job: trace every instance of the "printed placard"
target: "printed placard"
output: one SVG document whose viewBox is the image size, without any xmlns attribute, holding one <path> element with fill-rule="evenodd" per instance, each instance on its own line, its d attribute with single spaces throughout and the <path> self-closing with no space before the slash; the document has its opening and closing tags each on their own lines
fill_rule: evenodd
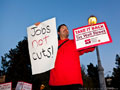
<svg viewBox="0 0 120 90">
<path fill-rule="evenodd" d="M 32 90 L 32 84 L 28 83 L 25 83 L 24 81 L 23 90 Z"/>
<path fill-rule="evenodd" d="M 20 80 L 17 84 L 16 89 L 14 90 L 32 90 L 32 84 L 21 81 Z"/>
<path fill-rule="evenodd" d="M 58 46 L 57 30 L 56 29 L 56 20 L 57 19 L 53 18 L 51 19 L 50 19 L 40 23 L 38 26 L 34 25 L 31 26 L 27 28 L 28 36 L 29 52 L 31 61 L 32 69 L 32 74 L 37 74 L 45 72 L 55 67 L 54 66 L 54 65 L 56 57 Z"/>
<path fill-rule="evenodd" d="M 22 90 L 22 89 L 24 82 L 20 82 L 20 80 L 17 84 L 16 89 L 14 90 Z"/>
<path fill-rule="evenodd" d="M 0 90 L 12 90 L 12 83 L 10 82 L 8 83 L 6 83 L 0 84 Z"/>
<path fill-rule="evenodd" d="M 112 41 L 111 37 L 106 24 L 105 22 L 101 22 L 103 23 L 99 23 L 91 26 L 92 25 L 89 25 L 81 27 L 74 29 L 73 30 L 74 39 L 76 44 L 76 48 L 77 50 L 82 49 L 88 48 L 92 46 L 97 46 L 102 44 L 111 43 Z"/>
</svg>

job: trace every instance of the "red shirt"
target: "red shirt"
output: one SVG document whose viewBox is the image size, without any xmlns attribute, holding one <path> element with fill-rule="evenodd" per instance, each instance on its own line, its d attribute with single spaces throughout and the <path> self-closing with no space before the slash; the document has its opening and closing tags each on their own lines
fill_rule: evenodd
<svg viewBox="0 0 120 90">
<path fill-rule="evenodd" d="M 57 55 L 55 63 L 55 68 L 50 71 L 50 76 L 49 85 L 54 86 L 68 85 L 75 84 L 79 84 L 83 85 L 82 77 L 81 73 L 81 69 L 80 64 L 79 55 L 81 55 L 87 52 L 95 50 L 93 49 L 95 48 L 91 48 L 80 51 L 77 51 L 76 48 L 75 44 L 73 40 L 70 40 L 68 41 L 62 45 L 59 49 L 57 53 Z M 65 41 L 66 40 L 67 40 L 69 39 L 65 39 L 65 40 L 59 40 L 59 45 Z"/>
</svg>

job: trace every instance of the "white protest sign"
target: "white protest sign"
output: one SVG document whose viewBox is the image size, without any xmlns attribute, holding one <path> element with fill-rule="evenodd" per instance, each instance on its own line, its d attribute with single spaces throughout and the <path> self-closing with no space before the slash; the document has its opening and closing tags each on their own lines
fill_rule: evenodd
<svg viewBox="0 0 120 90">
<path fill-rule="evenodd" d="M 32 90 L 32 84 L 21 81 L 20 80 L 17 84 L 16 89 L 14 90 Z"/>
<path fill-rule="evenodd" d="M 101 22 L 103 23 L 99 23 L 91 26 L 89 25 L 81 27 L 74 29 L 73 30 L 74 39 L 76 44 L 76 48 L 77 50 L 82 49 L 83 49 L 93 46 L 97 46 L 103 44 L 109 43 L 113 41 L 112 40 L 106 24 L 105 22 Z"/>
<path fill-rule="evenodd" d="M 15 90 L 21 90 L 23 86 L 24 82 L 18 82 Z"/>
<path fill-rule="evenodd" d="M 0 90 L 12 90 L 12 83 L 10 82 L 8 83 L 6 83 L 0 84 Z"/>
<path fill-rule="evenodd" d="M 24 81 L 24 84 L 22 90 L 32 90 L 32 84 L 26 83 Z"/>
<path fill-rule="evenodd" d="M 32 74 L 36 74 L 45 72 L 55 67 L 54 66 L 54 65 L 56 57 L 58 46 L 57 30 L 56 29 L 56 20 L 57 19 L 53 18 L 46 21 L 42 22 L 38 25 L 39 26 L 33 25 L 27 28 L 28 36 L 29 52 L 31 61 L 32 69 Z"/>
</svg>

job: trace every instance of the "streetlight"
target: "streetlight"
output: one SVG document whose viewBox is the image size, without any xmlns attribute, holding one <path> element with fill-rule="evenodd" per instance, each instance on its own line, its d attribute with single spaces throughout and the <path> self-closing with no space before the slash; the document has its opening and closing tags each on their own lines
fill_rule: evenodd
<svg viewBox="0 0 120 90">
<path fill-rule="evenodd" d="M 93 25 L 97 23 L 97 18 L 96 17 L 92 15 L 92 17 L 91 15 L 88 19 L 88 25 Z"/>
<path fill-rule="evenodd" d="M 100 86 L 100 90 L 107 90 L 106 87 L 106 85 L 104 75 L 104 70 L 101 63 L 99 52 L 98 46 L 96 46 L 96 51 L 98 63 L 98 70 L 99 80 Z M 97 23 L 97 18 L 94 16 L 90 16 L 88 19 L 88 25 L 93 25 Z"/>
</svg>

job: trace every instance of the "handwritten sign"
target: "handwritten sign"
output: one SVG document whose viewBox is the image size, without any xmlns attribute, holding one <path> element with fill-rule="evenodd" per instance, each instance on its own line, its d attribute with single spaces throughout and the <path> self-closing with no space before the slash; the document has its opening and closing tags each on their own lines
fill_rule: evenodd
<svg viewBox="0 0 120 90">
<path fill-rule="evenodd" d="M 83 49 L 93 46 L 97 46 L 103 44 L 109 43 L 113 41 L 112 40 L 106 24 L 105 22 L 101 22 L 103 23 L 99 23 L 91 26 L 89 25 L 81 27 L 74 29 L 73 30 L 74 39 L 76 44 L 76 48 L 77 50 L 82 49 Z"/>
<path fill-rule="evenodd" d="M 28 36 L 29 52 L 31 61 L 32 69 L 32 74 L 36 74 L 45 72 L 55 67 L 54 66 L 54 65 L 56 57 L 58 45 L 57 33 L 56 26 L 56 20 L 57 19 L 53 18 L 51 19 L 50 19 L 39 24 L 38 26 L 34 25 L 31 26 L 27 28 Z"/>
<path fill-rule="evenodd" d="M 12 90 L 12 83 L 10 82 L 8 83 L 6 83 L 0 84 L 0 90 Z"/>
<path fill-rule="evenodd" d="M 17 84 L 16 89 L 14 90 L 32 90 L 32 84 L 21 81 L 20 80 Z"/>
</svg>

